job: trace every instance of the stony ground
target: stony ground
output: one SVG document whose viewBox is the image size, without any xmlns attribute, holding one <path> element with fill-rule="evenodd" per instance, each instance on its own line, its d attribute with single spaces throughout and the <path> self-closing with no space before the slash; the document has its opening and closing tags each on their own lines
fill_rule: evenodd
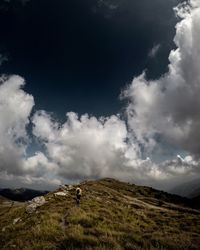
<svg viewBox="0 0 200 250">
<path fill-rule="evenodd" d="M 83 191 L 83 195 L 80 206 L 77 206 L 74 193 L 76 186 L 68 187 L 50 193 L 45 196 L 45 202 L 37 206 L 32 211 L 26 208 L 34 203 L 27 203 L 12 202 L 0 197 L 0 249 L 4 250 L 15 249 L 105 249 L 193 249 L 200 249 L 200 210 L 190 207 L 186 199 L 171 195 L 146 187 L 141 187 L 121 182 L 111 179 L 105 179 L 98 181 L 90 181 L 79 184 Z M 59 191 L 61 194 L 54 194 Z"/>
</svg>

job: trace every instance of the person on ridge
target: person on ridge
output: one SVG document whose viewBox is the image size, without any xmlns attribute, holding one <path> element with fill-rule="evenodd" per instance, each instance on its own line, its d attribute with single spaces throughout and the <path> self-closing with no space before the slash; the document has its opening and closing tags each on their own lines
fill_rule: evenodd
<svg viewBox="0 0 200 250">
<path fill-rule="evenodd" d="M 76 188 L 76 197 L 77 205 L 81 204 L 80 203 L 81 195 L 82 195 L 82 191 L 80 187 Z"/>
</svg>

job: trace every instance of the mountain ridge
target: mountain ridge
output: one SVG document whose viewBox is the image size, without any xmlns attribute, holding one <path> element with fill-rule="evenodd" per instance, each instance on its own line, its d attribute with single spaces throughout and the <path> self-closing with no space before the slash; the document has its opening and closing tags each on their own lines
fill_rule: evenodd
<svg viewBox="0 0 200 250">
<path fill-rule="evenodd" d="M 33 199 L 33 198 L 38 196 L 47 194 L 49 191 L 38 190 L 26 188 L 17 188 L 13 189 L 9 188 L 4 188 L 0 189 L 0 195 L 8 199 L 15 201 L 27 201 Z"/>
<path fill-rule="evenodd" d="M 190 181 L 177 185 L 177 186 L 170 190 L 170 193 L 176 194 L 184 197 L 191 198 L 196 198 L 194 197 L 200 195 L 200 179 L 198 178 L 196 179 L 194 179 Z"/>
<path fill-rule="evenodd" d="M 0 206 L 0 221 L 2 230 L 0 232 L 0 249 L 5 250 L 14 248 L 19 249 L 126 249 L 199 249 L 200 241 L 200 209 L 194 208 L 188 201 L 188 199 L 173 195 L 147 187 L 138 186 L 109 178 L 105 178 L 97 181 L 85 181 L 77 185 L 66 185 L 61 187 L 53 192 L 50 192 L 44 196 L 45 202 L 30 213 L 27 212 L 27 207 L 34 203 L 32 202 L 16 202 L 11 208 L 11 203 L 6 207 L 3 201 Z M 75 189 L 79 186 L 83 191 L 80 206 L 76 205 Z"/>
</svg>

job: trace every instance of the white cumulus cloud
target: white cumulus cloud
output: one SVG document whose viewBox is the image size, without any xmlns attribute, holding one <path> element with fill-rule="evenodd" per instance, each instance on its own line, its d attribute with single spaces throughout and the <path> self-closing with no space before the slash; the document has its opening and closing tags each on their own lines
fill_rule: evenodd
<svg viewBox="0 0 200 250">
<path fill-rule="evenodd" d="M 182 19 L 176 26 L 176 34 L 174 41 L 177 47 L 175 50 L 172 50 L 169 56 L 169 71 L 159 79 L 151 81 L 146 79 L 145 73 L 133 79 L 132 84 L 124 91 L 124 96 L 129 99 L 129 103 L 127 107 L 128 123 L 138 140 L 144 145 L 146 149 L 153 149 L 157 143 L 157 137 L 160 137 L 168 143 L 183 150 L 188 151 L 192 154 L 198 155 L 200 151 L 200 135 L 199 131 L 200 121 L 200 37 L 200 1 L 195 0 L 182 4 L 175 8 L 177 16 Z"/>
<path fill-rule="evenodd" d="M 30 138 L 27 132 L 27 127 L 30 123 L 30 115 L 34 104 L 34 100 L 33 96 L 28 94 L 22 89 L 25 83 L 24 79 L 16 75 L 11 76 L 2 76 L 0 79 L 0 179 L 1 185 L 7 186 L 14 185 L 22 186 L 23 185 L 33 185 L 40 182 L 40 186 L 48 186 L 55 185 L 55 183 L 59 183 L 55 176 L 54 169 L 55 166 L 49 162 L 45 155 L 41 152 L 37 152 L 31 157 L 27 156 L 27 147 L 30 142 Z"/>
<path fill-rule="evenodd" d="M 102 117 L 98 119 L 94 116 L 90 117 L 86 114 L 82 115 L 79 119 L 78 115 L 72 112 L 67 113 L 67 119 L 65 123 L 60 125 L 51 118 L 44 110 L 36 113 L 33 118 L 34 129 L 33 130 L 34 135 L 45 145 L 49 159 L 58 166 L 58 173 L 61 177 L 76 179 L 95 177 L 111 176 L 116 171 L 120 171 L 125 173 L 130 161 L 133 162 L 138 160 L 139 148 L 135 145 L 130 145 L 127 141 L 128 132 L 124 121 L 122 121 L 119 117 L 114 115 L 106 118 Z"/>
<path fill-rule="evenodd" d="M 189 180 L 196 178 L 196 174 L 199 173 L 199 162 L 191 156 L 183 158 L 177 155 L 177 159 L 165 161 L 159 164 L 153 163 L 150 158 L 144 159 L 141 158 L 141 151 L 139 145 L 136 140 L 132 140 L 126 126 L 125 122 L 118 116 L 104 117 L 98 118 L 85 114 L 80 117 L 76 114 L 72 112 L 66 113 L 67 119 L 62 125 L 52 119 L 52 117 L 44 111 L 40 111 L 34 114 L 32 121 L 34 125 L 33 133 L 45 147 L 48 160 L 46 164 L 51 164 L 58 178 L 74 180 L 78 180 L 91 178 L 112 177 L 119 178 L 127 181 L 131 181 L 136 183 L 150 185 L 159 188 L 168 189 L 182 182 L 187 178 Z"/>
<path fill-rule="evenodd" d="M 20 173 L 21 171 L 22 157 L 25 153 L 26 149 L 26 143 L 28 139 L 26 131 L 26 127 L 29 122 L 28 118 L 32 109 L 34 102 L 33 97 L 24 92 L 21 88 L 23 87 L 24 83 L 23 77 L 15 76 L 10 77 L 1 77 L 0 82 L 0 131 L 0 169 L 1 171 L 5 170 L 9 173 Z"/>
</svg>

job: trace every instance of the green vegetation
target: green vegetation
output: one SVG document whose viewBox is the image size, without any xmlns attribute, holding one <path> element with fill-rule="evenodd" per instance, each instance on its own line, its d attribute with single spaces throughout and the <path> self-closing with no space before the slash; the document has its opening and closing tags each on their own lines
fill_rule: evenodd
<svg viewBox="0 0 200 250">
<path fill-rule="evenodd" d="M 27 203 L 16 203 L 11 207 L 12 203 L 6 200 L 0 199 L 0 249 L 4 250 L 15 249 L 62 249 L 99 249 L 124 249 L 128 250 L 135 249 L 200 249 L 200 210 L 189 207 L 185 199 L 146 187 L 141 187 L 106 178 L 99 181 L 90 181 L 79 184 L 83 191 L 83 195 L 80 206 L 76 205 L 75 194 L 74 196 L 76 186 L 70 191 L 66 197 L 55 197 L 53 192 L 47 194 L 45 198 L 48 202 L 38 208 L 31 214 L 26 213 Z M 19 222 L 13 223 L 15 218 L 20 218 Z"/>
</svg>

